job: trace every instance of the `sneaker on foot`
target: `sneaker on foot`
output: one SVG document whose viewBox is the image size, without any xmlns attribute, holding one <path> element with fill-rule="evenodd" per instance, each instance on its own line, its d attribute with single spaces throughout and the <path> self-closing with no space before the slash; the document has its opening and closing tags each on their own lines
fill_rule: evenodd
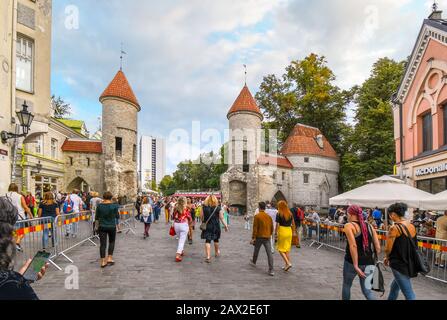
<svg viewBox="0 0 447 320">
<path fill-rule="evenodd" d="M 20 244 L 16 244 L 16 247 L 17 251 L 22 252 L 23 252 L 23 250 Z"/>
<path fill-rule="evenodd" d="M 253 262 L 253 260 L 249 260 L 251 261 L 249 262 L 252 267 L 256 267 L 256 263 Z"/>
<path fill-rule="evenodd" d="M 269 271 L 269 275 L 273 277 L 275 275 L 273 271 Z"/>
</svg>

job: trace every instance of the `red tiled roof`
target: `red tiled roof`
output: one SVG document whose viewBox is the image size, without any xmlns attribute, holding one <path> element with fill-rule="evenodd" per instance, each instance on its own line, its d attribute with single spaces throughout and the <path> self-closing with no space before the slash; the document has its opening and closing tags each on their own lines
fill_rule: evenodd
<svg viewBox="0 0 447 320">
<path fill-rule="evenodd" d="M 96 141 L 84 140 L 86 141 L 78 140 L 69 140 L 67 139 L 62 146 L 62 151 L 67 152 L 71 152 L 92 153 L 97 153 L 102 154 L 102 142 L 100 141 Z"/>
<path fill-rule="evenodd" d="M 233 113 L 243 111 L 247 111 L 256 113 L 261 115 L 262 117 L 262 114 L 259 108 L 256 103 L 256 102 L 247 86 L 245 85 L 242 90 L 241 92 L 228 113 L 228 116 Z"/>
<path fill-rule="evenodd" d="M 280 153 L 284 155 L 300 154 L 320 156 L 332 158 L 338 158 L 336 151 L 332 147 L 327 139 L 323 136 L 323 149 L 319 146 L 316 139 L 318 135 L 322 135 L 321 131 L 319 129 L 310 127 L 304 125 L 298 124 L 294 129 L 286 141 Z"/>
<path fill-rule="evenodd" d="M 101 102 L 103 98 L 110 97 L 116 97 L 130 102 L 134 104 L 139 107 L 140 107 L 139 103 L 126 77 L 124 73 L 120 70 L 116 75 L 109 85 L 105 90 L 100 97 Z"/>
<path fill-rule="evenodd" d="M 291 169 L 294 167 L 293 166 L 287 158 L 276 157 L 272 156 L 267 156 L 263 155 L 265 156 L 260 156 L 258 160 L 258 164 L 263 165 L 275 165 L 279 167 L 287 168 Z"/>
</svg>

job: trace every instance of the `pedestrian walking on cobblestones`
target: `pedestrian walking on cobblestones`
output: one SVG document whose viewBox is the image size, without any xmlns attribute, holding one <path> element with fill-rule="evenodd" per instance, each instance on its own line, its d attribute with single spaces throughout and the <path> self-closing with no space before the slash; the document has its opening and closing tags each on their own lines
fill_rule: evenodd
<svg viewBox="0 0 447 320">
<path fill-rule="evenodd" d="M 170 206 L 170 200 L 168 199 L 166 199 L 164 203 L 165 220 L 166 224 L 169 224 L 170 222 L 170 214 L 169 210 Z"/>
<path fill-rule="evenodd" d="M 278 240 L 277 249 L 283 259 L 285 263 L 283 270 L 287 272 L 293 267 L 291 262 L 290 255 L 293 234 L 296 233 L 296 228 L 293 217 L 286 202 L 281 200 L 278 204 L 278 213 L 276 219 L 276 232 L 275 236 Z"/>
<path fill-rule="evenodd" d="M 189 226 L 188 241 L 189 245 L 192 245 L 193 243 L 193 238 L 195 227 L 195 206 L 190 198 L 188 198 L 187 201 L 187 207 L 190 212 L 191 218 L 191 220 Z"/>
<path fill-rule="evenodd" d="M 365 283 L 366 276 L 365 271 L 368 266 L 375 266 L 374 252 L 378 256 L 381 250 L 376 231 L 364 221 L 362 209 L 358 206 L 354 205 L 349 207 L 347 211 L 349 221 L 344 228 L 347 239 L 348 240 L 343 271 L 343 279 L 342 300 L 350 300 L 351 296 L 351 290 L 352 284 L 356 276 L 359 276 L 361 289 L 366 299 L 371 300 L 375 300 L 375 296 L 371 290 L 366 288 Z"/>
<path fill-rule="evenodd" d="M 178 237 L 178 244 L 176 256 L 176 262 L 180 262 L 183 260 L 185 243 L 187 239 L 189 231 L 189 226 L 191 221 L 191 217 L 190 212 L 187 207 L 187 200 L 184 196 L 178 199 L 178 200 L 174 209 L 173 217 L 174 223 L 174 227 L 176 234 Z"/>
<path fill-rule="evenodd" d="M 272 220 L 270 216 L 265 212 L 266 208 L 265 202 L 261 202 L 259 205 L 259 213 L 255 215 L 254 220 L 251 245 L 254 245 L 253 259 L 251 261 L 252 266 L 256 266 L 257 261 L 259 253 L 261 246 L 264 246 L 268 258 L 269 270 L 269 275 L 274 276 L 274 271 L 272 250 L 271 239 L 273 235 L 274 229 L 274 225 Z"/>
<path fill-rule="evenodd" d="M 388 300 L 397 300 L 401 290 L 407 300 L 416 300 L 416 296 L 412 287 L 411 278 L 417 277 L 418 272 L 415 268 L 415 256 L 414 256 L 411 242 L 412 240 L 417 248 L 417 234 L 415 226 L 405 219 L 405 215 L 408 209 L 406 205 L 402 203 L 398 203 L 388 208 L 389 218 L 393 221 L 394 225 L 390 228 L 387 239 L 385 251 L 386 255 L 384 262 L 386 266 L 390 266 L 394 276 Z"/>
<path fill-rule="evenodd" d="M 103 197 L 103 202 L 98 205 L 96 210 L 95 221 L 98 221 L 99 225 L 98 229 L 100 240 L 100 248 L 101 268 L 104 268 L 109 265 L 114 265 L 113 254 L 114 253 L 117 228 L 116 220 L 119 219 L 119 205 L 112 202 L 113 196 L 111 192 L 106 192 Z M 108 256 L 106 260 L 106 258 L 107 238 L 108 240 Z"/>
<path fill-rule="evenodd" d="M 221 230 L 220 223 L 222 223 L 226 232 L 228 231 L 228 226 L 224 218 L 223 210 L 219 204 L 217 197 L 213 195 L 206 197 L 203 208 L 202 213 L 202 223 L 206 223 L 206 229 L 202 231 L 201 238 L 206 240 L 205 246 L 205 250 L 206 256 L 205 262 L 211 263 L 211 243 L 214 242 L 215 256 L 217 258 L 221 257 L 221 252 L 219 248 L 219 243 L 221 235 Z"/>
<path fill-rule="evenodd" d="M 144 197 L 142 201 L 142 203 L 140 207 L 141 212 L 142 220 L 144 224 L 144 239 L 148 238 L 149 236 L 149 232 L 152 222 L 152 218 L 153 212 L 152 207 L 150 204 L 149 199 L 148 197 Z"/>
</svg>

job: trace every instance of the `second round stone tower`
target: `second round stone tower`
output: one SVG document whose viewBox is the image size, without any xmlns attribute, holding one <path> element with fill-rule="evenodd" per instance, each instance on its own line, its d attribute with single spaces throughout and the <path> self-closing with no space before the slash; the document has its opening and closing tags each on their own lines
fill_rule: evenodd
<svg viewBox="0 0 447 320">
<path fill-rule="evenodd" d="M 104 190 L 112 192 L 114 196 L 125 197 L 130 200 L 135 198 L 138 190 L 137 181 L 137 150 L 138 128 L 138 114 L 141 109 L 140 105 L 124 73 L 120 70 L 102 94 L 99 99 L 102 105 L 102 136 L 104 171 Z"/>
</svg>

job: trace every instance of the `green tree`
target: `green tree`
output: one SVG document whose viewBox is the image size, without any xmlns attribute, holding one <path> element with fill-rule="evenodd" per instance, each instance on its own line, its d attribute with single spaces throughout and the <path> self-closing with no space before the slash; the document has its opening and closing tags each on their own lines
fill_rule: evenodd
<svg viewBox="0 0 447 320">
<path fill-rule="evenodd" d="M 51 100 L 54 112 L 54 117 L 58 119 L 63 119 L 68 118 L 71 114 L 71 108 L 70 104 L 66 103 L 59 95 L 56 99 L 56 95 L 52 95 Z"/>
<path fill-rule="evenodd" d="M 264 113 L 266 120 L 265 128 L 278 130 L 278 141 L 280 145 L 285 141 L 297 123 L 318 127 L 331 143 L 338 153 L 343 153 L 342 146 L 344 134 L 347 127 L 345 123 L 346 114 L 345 110 L 352 97 L 351 91 L 341 91 L 334 83 L 335 77 L 332 71 L 327 65 L 326 59 L 315 54 L 311 54 L 304 59 L 291 62 L 281 79 L 272 74 L 265 77 L 259 91 L 256 95 L 256 99 Z"/>
<path fill-rule="evenodd" d="M 368 180 L 383 175 L 392 173 L 395 162 L 394 124 L 392 110 L 391 97 L 397 90 L 405 68 L 405 62 L 397 62 L 387 58 L 381 58 L 374 65 L 370 77 L 358 88 L 352 88 L 355 95 L 354 101 L 356 105 L 355 116 L 355 123 L 346 141 L 346 151 L 342 158 L 340 179 L 344 190 L 347 191 L 362 185 Z"/>
<path fill-rule="evenodd" d="M 161 181 L 159 185 L 159 190 L 164 194 L 162 195 L 170 196 L 174 194 L 176 190 L 173 179 L 170 175 L 166 175 Z"/>
<path fill-rule="evenodd" d="M 224 157 L 226 151 L 225 146 L 222 146 L 219 153 L 217 154 L 213 152 L 203 154 L 195 161 L 188 160 L 178 164 L 177 169 L 174 173 L 172 179 L 174 188 L 177 190 L 190 190 L 199 189 L 201 190 L 216 189 L 220 188 L 220 176 L 227 171 L 228 165 L 225 164 Z"/>
</svg>

